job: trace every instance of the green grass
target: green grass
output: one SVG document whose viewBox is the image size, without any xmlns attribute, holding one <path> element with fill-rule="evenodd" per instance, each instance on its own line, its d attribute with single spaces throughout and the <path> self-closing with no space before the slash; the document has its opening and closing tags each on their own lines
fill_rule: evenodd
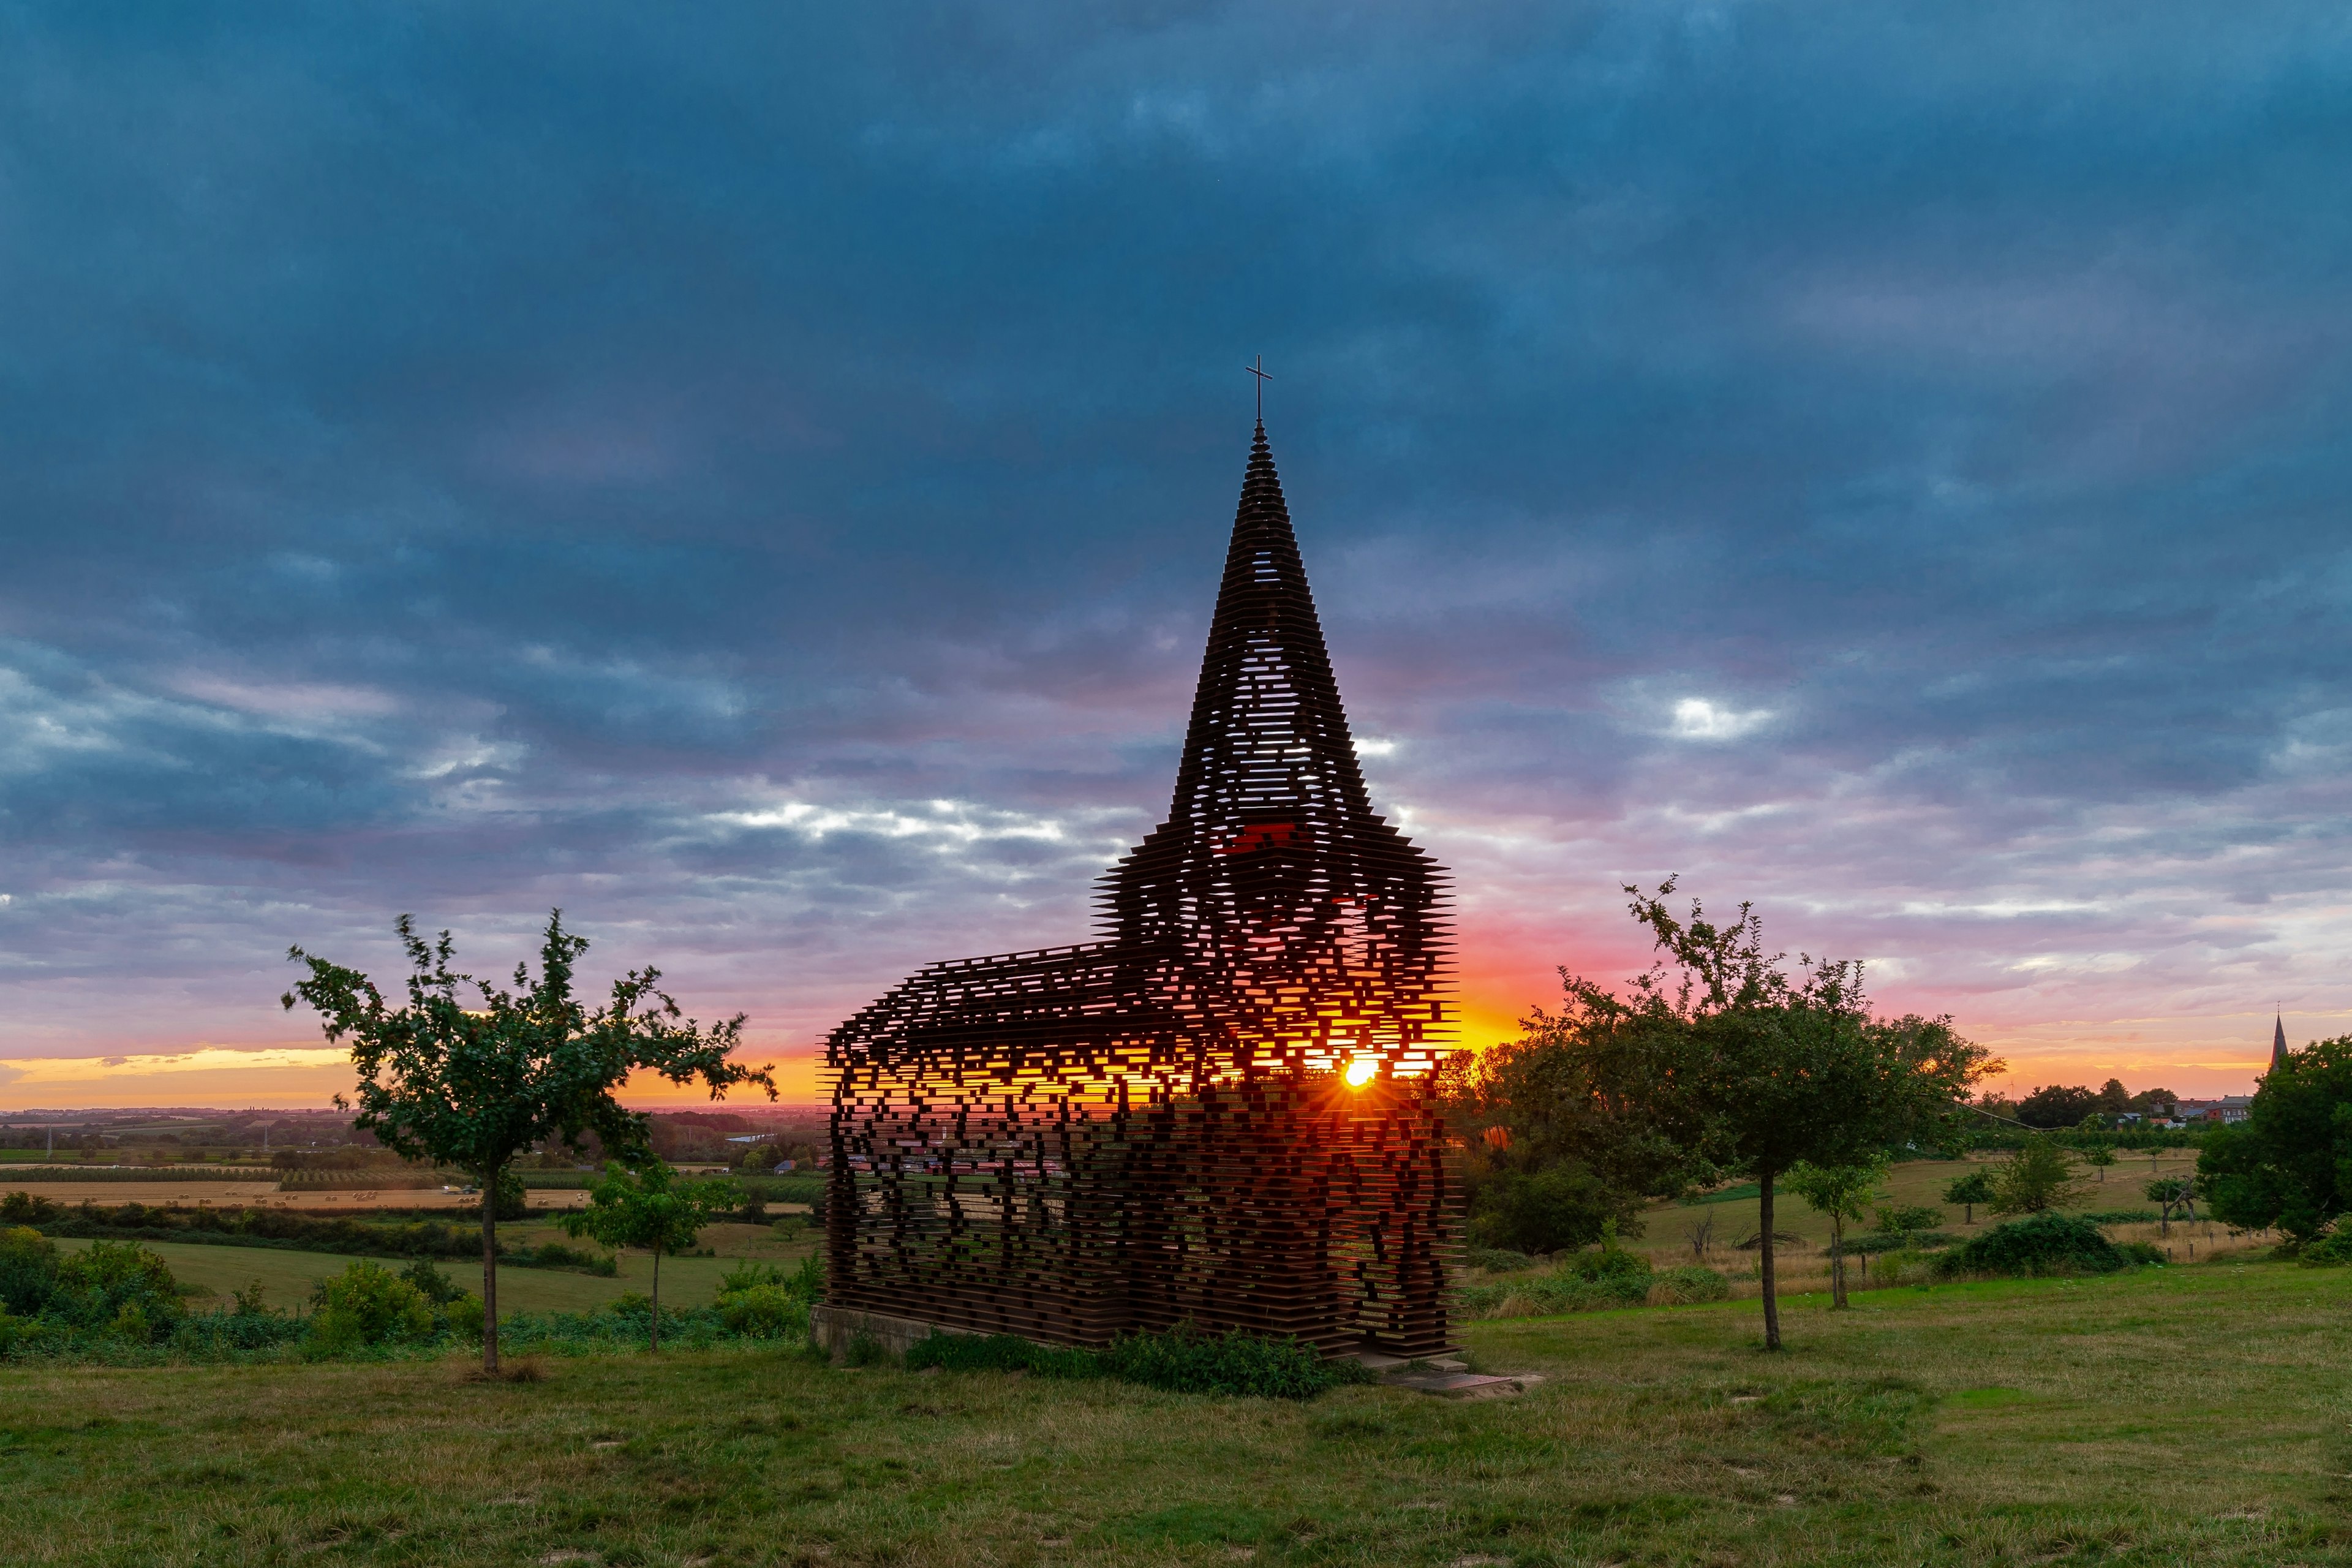
<svg viewBox="0 0 2352 1568">
<path fill-rule="evenodd" d="M 752 1564 L 1049 1568 L 1057 1564 L 1396 1564 L 1417 1568 L 1565 1568 L 1571 1564 L 2312 1564 L 2352 1562 L 2346 1357 L 2352 1271 L 2225 1263 L 2072 1281 L 2023 1281 L 1880 1292 L 1835 1315 L 1816 1297 L 1787 1303 L 1788 1353 L 1762 1355 L 1753 1302 L 1475 1323 L 1465 1336 L 1480 1365 L 1547 1375 L 1521 1399 L 1456 1405 L 1389 1388 L 1345 1388 L 1307 1405 L 1162 1394 L 1124 1384 L 824 1366 L 781 1350 L 549 1361 L 538 1384 L 469 1383 L 461 1362 L 123 1371 L 19 1367 L 0 1373 L 0 1561 L 14 1564 Z"/>
</svg>

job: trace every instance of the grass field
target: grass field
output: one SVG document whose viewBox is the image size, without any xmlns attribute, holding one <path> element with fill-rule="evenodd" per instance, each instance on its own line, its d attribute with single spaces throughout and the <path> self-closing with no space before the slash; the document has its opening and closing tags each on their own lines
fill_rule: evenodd
<svg viewBox="0 0 2352 1568">
<path fill-rule="evenodd" d="M 1649 1255 L 1659 1268 L 1698 1262 L 1730 1275 L 1735 1296 L 1752 1299 L 1761 1288 L 1749 1278 L 1759 1255 L 1735 1246 L 1759 1230 L 1759 1205 L 1753 1196 L 1699 1204 L 1657 1203 L 1643 1212 L 1642 1234 L 1628 1245 Z M 1937 1207 L 1947 1212 L 1946 1234 L 1966 1239 L 1999 1222 L 1979 1205 L 1970 1226 L 1961 1206 L 1941 1203 L 1940 1193 L 1957 1177 L 1972 1170 L 1990 1171 L 1997 1155 L 1967 1160 L 1908 1162 L 1893 1167 L 1885 1188 L 1893 1204 Z M 1775 1230 L 1801 1238 L 1776 1249 L 1776 1273 L 1784 1291 L 1827 1288 L 1829 1227 L 1827 1218 L 1784 1193 L 1776 1204 Z M 2088 1184 L 2076 1212 L 2155 1210 L 2141 1194 L 2152 1176 L 2186 1176 L 2194 1173 L 2196 1150 L 2167 1150 L 2155 1161 L 2144 1154 L 2122 1155 L 2102 1183 L 2086 1166 L 2077 1170 Z M 2237 1236 L 2201 1220 L 2194 1224 L 2105 1226 L 2111 1240 L 2148 1242 L 2168 1250 L 2178 1262 L 2267 1253 L 2276 1237 Z M 1850 1277 L 1865 1289 L 1874 1282 L 1866 1266 L 1857 1262 Z M 1849 1236 L 1868 1230 L 1867 1222 L 1849 1228 Z"/>
<path fill-rule="evenodd" d="M 551 1361 L 539 1384 L 469 1383 L 461 1362 L 171 1370 L 0 1370 L 0 1562 L 13 1563 L 785 1565 L 1405 1564 L 1422 1568 L 1536 1568 L 1539 1565 L 2011 1563 L 2279 1564 L 2352 1563 L 2346 1322 L 2352 1273 L 2223 1262 L 2110 1277 L 1882 1291 L 1835 1315 L 1816 1297 L 1790 1302 L 1786 1355 L 1760 1354 L 1752 1302 L 1470 1324 L 1465 1337 L 1478 1363 L 1549 1378 L 1521 1399 L 1456 1405 L 1389 1388 L 1348 1388 L 1305 1406 L 1172 1395 L 1122 1385 L 823 1366 L 777 1350 Z"/>
<path fill-rule="evenodd" d="M 354 1259 L 345 1255 L 259 1247 L 184 1243 L 141 1242 L 166 1260 L 177 1279 L 224 1300 L 252 1279 L 262 1281 L 267 1304 L 285 1310 L 307 1303 L 315 1279 L 343 1271 Z M 665 1258 L 661 1268 L 665 1305 L 703 1305 L 714 1299 L 720 1275 L 734 1260 L 751 1258 L 791 1264 L 816 1248 L 817 1233 L 795 1225 L 780 1233 L 770 1228 L 730 1224 L 706 1227 L 698 1244 L 720 1255 L 715 1258 L 682 1257 Z M 625 1291 L 648 1292 L 651 1259 L 644 1253 L 619 1254 L 617 1277 L 606 1278 L 562 1270 L 504 1267 L 498 1275 L 500 1311 L 590 1310 Z M 572 1242 L 552 1223 L 515 1222 L 499 1227 L 501 1238 L 518 1248 L 553 1239 L 593 1251 L 593 1243 Z M 480 1289 L 480 1268 L 457 1259 L 436 1259 L 436 1264 L 466 1289 Z M 56 1244 L 63 1250 L 87 1247 L 86 1241 L 61 1239 Z M 212 1304 L 200 1296 L 192 1304 L 201 1310 Z"/>
</svg>

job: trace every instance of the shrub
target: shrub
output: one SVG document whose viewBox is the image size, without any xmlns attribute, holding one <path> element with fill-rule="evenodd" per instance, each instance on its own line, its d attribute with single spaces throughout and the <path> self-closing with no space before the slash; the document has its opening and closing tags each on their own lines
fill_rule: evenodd
<svg viewBox="0 0 2352 1568">
<path fill-rule="evenodd" d="M 1616 1216 L 1625 1201 L 1583 1164 L 1572 1163 L 1533 1173 L 1502 1170 L 1480 1185 L 1473 1199 L 1469 1235 L 1479 1245 L 1503 1249 L 1549 1253 L 1586 1245 L 1601 1237 L 1603 1224 Z"/>
<path fill-rule="evenodd" d="M 1559 1264 L 1559 1271 L 1563 1275 L 1591 1283 L 1640 1280 L 1645 1282 L 1653 1271 L 1653 1264 L 1646 1255 L 1611 1248 L 1574 1254 Z"/>
<path fill-rule="evenodd" d="M 426 1259 L 420 1258 L 401 1272 L 399 1278 L 416 1289 L 429 1303 L 436 1307 L 447 1304 L 462 1293 L 452 1279 Z"/>
<path fill-rule="evenodd" d="M 549 1241 L 530 1251 L 519 1254 L 511 1261 L 530 1267 L 570 1268 L 603 1277 L 614 1277 L 617 1272 L 617 1262 L 610 1253 L 597 1253 L 572 1247 L 558 1242 Z"/>
<path fill-rule="evenodd" d="M 0 1231 L 0 1310 L 30 1318 L 47 1305 L 55 1288 L 58 1270 L 57 1247 L 48 1239 L 28 1227 L 17 1226 Z"/>
<path fill-rule="evenodd" d="M 2158 1210 L 2142 1208 L 2094 1211 L 2082 1214 L 2079 1217 L 2092 1224 L 2104 1226 L 2128 1224 L 2157 1223 L 2160 1217 Z"/>
<path fill-rule="evenodd" d="M 454 1340 L 478 1343 L 484 1331 L 485 1310 L 481 1298 L 470 1292 L 461 1292 L 444 1305 L 441 1317 L 444 1331 Z"/>
<path fill-rule="evenodd" d="M 137 1244 L 96 1242 L 85 1250 L 59 1259 L 49 1308 L 72 1323 L 95 1328 L 102 1326 L 114 1338 L 144 1342 L 168 1331 L 171 1322 L 181 1315 L 177 1283 L 163 1258 Z"/>
<path fill-rule="evenodd" d="M 1370 1381 L 1370 1374 L 1359 1362 L 1328 1363 L 1316 1347 L 1292 1340 L 1276 1341 L 1241 1333 L 1206 1334 L 1181 1323 L 1167 1332 L 1122 1336 L 1101 1357 L 1106 1374 L 1174 1392 L 1307 1399 L 1344 1382 Z"/>
<path fill-rule="evenodd" d="M 747 1338 L 770 1340 L 805 1336 L 810 1320 L 808 1301 L 782 1284 L 762 1284 L 719 1294 L 717 1304 L 722 1321 L 731 1331 Z"/>
<path fill-rule="evenodd" d="M 1899 1236 L 1933 1232 L 1945 1222 L 1946 1216 L 1942 1209 L 1923 1205 L 1882 1206 L 1875 1210 L 1874 1229 L 1883 1234 Z"/>
<path fill-rule="evenodd" d="M 2000 1225 L 1941 1257 L 1937 1271 L 1948 1278 L 1970 1275 L 2032 1276 L 2080 1272 L 2103 1273 L 2124 1268 L 2128 1258 L 2093 1225 L 2077 1216 L 2045 1211 Z"/>
<path fill-rule="evenodd" d="M 1511 1250 L 1474 1246 L 1467 1248 L 1464 1256 L 1464 1263 L 1470 1268 L 1490 1272 L 1514 1272 L 1533 1267 L 1534 1259 L 1526 1254 Z"/>
<path fill-rule="evenodd" d="M 1654 1303 L 1666 1305 L 1705 1302 L 1727 1300 L 1731 1292 L 1728 1279 L 1717 1270 L 1697 1266 L 1682 1266 L 1658 1272 L 1653 1278 L 1648 1298 Z"/>
<path fill-rule="evenodd" d="M 1079 1349 L 1044 1346 L 1017 1337 L 935 1333 L 911 1346 L 905 1363 L 910 1371 L 936 1367 L 953 1372 L 1021 1372 L 1071 1378 L 1102 1376 L 1098 1352 Z"/>
<path fill-rule="evenodd" d="M 2339 1226 L 2319 1239 L 2304 1247 L 2299 1253 L 2300 1261 L 2307 1267 L 2330 1267 L 2352 1264 L 2352 1226 Z"/>
<path fill-rule="evenodd" d="M 331 1353 L 429 1336 L 435 1331 L 430 1303 L 417 1287 L 378 1264 L 362 1259 L 351 1264 L 341 1275 L 320 1282 L 315 1299 L 318 1308 L 310 1321 L 310 1338 L 320 1351 Z"/>
<path fill-rule="evenodd" d="M 55 1218 L 58 1211 L 58 1206 L 49 1201 L 22 1191 L 12 1191 L 0 1200 L 0 1221 L 11 1226 L 31 1226 L 46 1223 Z"/>
<path fill-rule="evenodd" d="M 758 1287 L 782 1285 L 786 1278 L 782 1269 L 772 1263 L 755 1260 L 745 1260 L 722 1272 L 718 1291 L 721 1296 L 749 1290 Z"/>
</svg>

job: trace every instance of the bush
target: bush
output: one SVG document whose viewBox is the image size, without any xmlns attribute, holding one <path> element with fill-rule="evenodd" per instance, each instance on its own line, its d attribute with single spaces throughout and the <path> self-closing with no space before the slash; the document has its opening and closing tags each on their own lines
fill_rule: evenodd
<svg viewBox="0 0 2352 1568">
<path fill-rule="evenodd" d="M 1844 1241 L 1844 1251 L 1848 1256 L 1886 1254 L 1901 1251 L 1921 1251 L 1953 1245 L 1960 1238 L 1949 1233 L 1931 1230 L 1919 1232 L 1892 1234 L 1875 1233 L 1861 1236 L 1851 1236 Z"/>
<path fill-rule="evenodd" d="M 2339 1226 L 2319 1239 L 2303 1247 L 2299 1254 L 2300 1262 L 2308 1267 L 2330 1267 L 2352 1264 L 2352 1226 Z"/>
<path fill-rule="evenodd" d="M 562 1243 L 549 1241 L 510 1260 L 528 1267 L 568 1268 L 608 1278 L 617 1275 L 617 1261 L 612 1254 L 592 1252 L 569 1247 Z"/>
<path fill-rule="evenodd" d="M 905 1362 L 909 1371 L 935 1367 L 956 1372 L 1020 1372 L 1070 1378 L 1103 1376 L 1099 1352 L 1082 1349 L 1044 1346 L 1017 1337 L 934 1333 L 911 1347 Z"/>
<path fill-rule="evenodd" d="M 722 1320 L 730 1331 L 746 1338 L 770 1340 L 805 1336 L 809 1327 L 809 1302 L 781 1284 L 759 1284 L 741 1290 L 720 1293 L 716 1305 Z"/>
<path fill-rule="evenodd" d="M 1874 1229 L 1881 1234 L 1899 1237 L 1935 1231 L 1944 1224 L 1947 1216 L 1942 1209 L 1923 1205 L 1902 1205 L 1878 1208 L 1875 1212 Z"/>
<path fill-rule="evenodd" d="M 1728 1300 L 1731 1289 L 1727 1278 L 1717 1270 L 1698 1266 L 1683 1266 L 1658 1272 L 1653 1278 L 1648 1298 L 1653 1303 L 1664 1305 L 1686 1304 Z"/>
<path fill-rule="evenodd" d="M 1206 1334 L 1181 1323 L 1165 1332 L 1121 1336 L 1103 1354 L 1104 1372 L 1108 1375 L 1174 1392 L 1307 1400 L 1342 1383 L 1370 1380 L 1360 1362 L 1330 1363 L 1315 1347 L 1294 1340 L 1276 1341 L 1241 1333 Z"/>
<path fill-rule="evenodd" d="M 1489 1272 L 1514 1272 L 1533 1267 L 1534 1259 L 1527 1254 L 1510 1250 L 1474 1246 L 1465 1250 L 1463 1260 L 1467 1267 Z"/>
<path fill-rule="evenodd" d="M 100 1327 L 113 1338 L 143 1344 L 166 1332 L 181 1314 L 177 1283 L 162 1258 L 135 1244 L 96 1242 L 84 1251 L 65 1256 L 58 1263 L 50 1309 L 79 1327 Z"/>
<path fill-rule="evenodd" d="M 2143 1208 L 2095 1211 L 2084 1213 L 2077 1216 L 2089 1223 L 2102 1226 L 2139 1223 L 2155 1224 L 2160 1217 L 2158 1210 Z"/>
<path fill-rule="evenodd" d="M 1942 1256 L 1937 1269 L 1946 1279 L 1971 1275 L 2012 1276 L 2110 1272 L 2126 1266 L 2127 1257 L 2103 1235 L 2097 1226 L 2080 1217 L 2045 1211 L 2000 1225 Z"/>
<path fill-rule="evenodd" d="M 1527 1252 L 1549 1253 L 1584 1246 L 1601 1238 L 1604 1226 L 1626 1205 L 1622 1198 L 1583 1164 L 1571 1163 L 1531 1173 L 1504 1170 L 1480 1184 L 1473 1198 L 1470 1237 L 1480 1246 Z"/>
<path fill-rule="evenodd" d="M 361 1260 L 352 1263 L 341 1275 L 321 1281 L 315 1300 L 318 1309 L 310 1322 L 311 1342 L 322 1352 L 334 1354 L 407 1339 L 424 1339 L 435 1331 L 431 1305 L 417 1287 L 374 1262 Z"/>
<path fill-rule="evenodd" d="M 487 1317 L 482 1299 L 470 1292 L 462 1292 L 446 1303 L 441 1313 L 442 1330 L 456 1341 L 478 1342 L 483 1335 Z"/>
<path fill-rule="evenodd" d="M 12 1191 L 0 1200 L 0 1222 L 12 1226 L 31 1226 L 46 1223 L 55 1218 L 59 1212 L 58 1206 L 50 1201 L 22 1191 Z"/>
<path fill-rule="evenodd" d="M 54 1289 L 58 1269 L 57 1247 L 37 1232 L 21 1226 L 0 1231 L 0 1310 L 28 1318 L 47 1308 Z"/>
<path fill-rule="evenodd" d="M 425 1259 L 419 1258 L 399 1274 L 401 1279 L 414 1287 L 435 1307 L 446 1305 L 462 1293 L 452 1279 Z"/>
</svg>

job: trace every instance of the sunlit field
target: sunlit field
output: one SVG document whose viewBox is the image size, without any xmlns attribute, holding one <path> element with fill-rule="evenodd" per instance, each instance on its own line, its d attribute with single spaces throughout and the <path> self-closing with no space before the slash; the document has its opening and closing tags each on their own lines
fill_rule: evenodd
<svg viewBox="0 0 2352 1568">
<path fill-rule="evenodd" d="M 1834 1315 L 1817 1296 L 1789 1302 L 1787 1354 L 1762 1355 L 1753 1302 L 1469 1324 L 1465 1337 L 1478 1365 L 1548 1378 L 1522 1398 L 1459 1405 L 1387 1387 L 1346 1388 L 1307 1405 L 1170 1394 L 1119 1384 L 823 1365 L 776 1349 L 546 1361 L 540 1384 L 472 1383 L 465 1361 L 154 1370 L 10 1368 L 0 1379 L 0 1560 L 12 1563 L 823 1564 L 1351 1563 L 1488 1568 L 1607 1564 L 2015 1563 L 2277 1564 L 2352 1562 L 2345 1271 L 2223 1261 L 2098 1278 L 1879 1290 Z"/>
</svg>

